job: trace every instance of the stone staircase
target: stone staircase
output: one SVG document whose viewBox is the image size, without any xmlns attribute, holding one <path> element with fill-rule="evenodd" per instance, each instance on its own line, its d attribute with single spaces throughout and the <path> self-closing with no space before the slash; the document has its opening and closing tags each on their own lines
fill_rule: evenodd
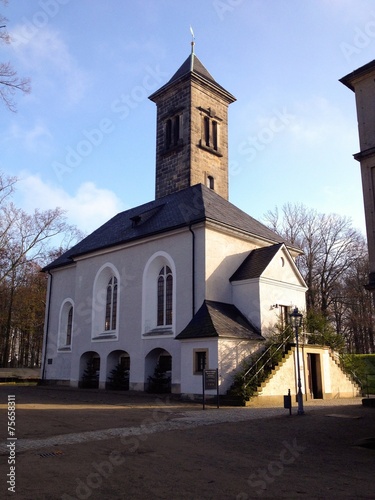
<svg viewBox="0 0 375 500">
<path fill-rule="evenodd" d="M 355 385 L 355 386 L 358 390 L 358 392 L 362 393 L 363 389 L 361 384 L 358 379 L 354 373 L 351 374 L 344 370 L 344 369 L 341 362 L 339 353 L 336 352 L 331 349 L 330 348 L 329 353 L 330 357 L 345 375 L 348 381 Z"/>
<path fill-rule="evenodd" d="M 248 370 L 241 377 L 237 375 L 237 383 L 233 385 L 226 396 L 220 396 L 221 404 L 226 405 L 249 406 L 283 406 L 285 395 L 291 390 L 292 400 L 296 397 L 296 369 L 295 365 L 296 345 L 286 342 L 282 344 L 275 344 L 271 346 L 271 358 L 266 355 L 267 350 L 257 356 Z M 347 372 L 343 367 L 340 357 L 328 347 L 309 344 L 303 344 L 302 349 L 305 364 L 301 370 L 302 384 L 310 389 L 304 396 L 305 400 L 314 399 L 314 395 L 310 393 L 311 376 L 316 377 L 315 384 L 321 384 L 321 399 L 337 399 L 360 396 L 362 392 L 361 387 L 354 375 Z M 320 377 L 316 371 L 317 367 L 309 368 L 307 361 L 308 355 L 315 358 L 319 355 L 319 370 L 322 370 Z M 276 345 L 279 351 L 277 357 L 272 357 L 272 353 L 275 353 Z"/>
<path fill-rule="evenodd" d="M 220 403 L 223 405 L 238 406 L 250 406 L 262 394 L 263 390 L 274 376 L 277 374 L 293 355 L 295 347 L 286 340 L 284 342 L 277 345 L 270 346 L 269 348 L 260 352 L 258 357 L 254 361 L 252 365 L 244 376 L 244 384 L 247 388 L 251 383 L 254 388 L 248 395 L 235 395 L 231 389 L 230 389 L 226 395 L 220 396 Z M 273 357 L 275 353 L 274 351 L 270 356 L 271 357 L 265 356 L 267 352 L 272 347 L 276 352 L 282 349 L 283 353 L 281 359 L 275 361 Z M 256 383 L 258 379 L 260 383 Z"/>
<path fill-rule="evenodd" d="M 285 353 L 280 361 L 271 370 L 266 379 L 262 382 L 260 384 L 249 399 L 246 400 L 244 406 L 261 406 L 269 402 L 266 397 L 262 399 L 265 399 L 261 401 L 257 398 L 262 395 L 264 390 L 271 381 L 278 373 L 283 368 L 290 358 L 293 359 L 295 351 L 295 347 L 290 345 L 288 349 Z"/>
</svg>

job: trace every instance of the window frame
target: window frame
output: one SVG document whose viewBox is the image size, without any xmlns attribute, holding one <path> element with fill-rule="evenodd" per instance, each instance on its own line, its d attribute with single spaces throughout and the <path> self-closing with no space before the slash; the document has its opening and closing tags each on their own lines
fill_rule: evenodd
<svg viewBox="0 0 375 500">
<path fill-rule="evenodd" d="M 58 344 L 57 348 L 61 351 L 71 351 L 73 339 L 74 327 L 74 304 L 72 299 L 68 298 L 63 301 L 61 305 L 59 317 L 58 336 Z"/>
<path fill-rule="evenodd" d="M 203 375 L 203 370 L 209 368 L 209 349 L 207 348 L 198 348 L 193 350 L 193 374 L 196 375 Z M 204 363 L 202 365 L 202 358 L 204 359 Z"/>
<path fill-rule="evenodd" d="M 73 319 L 73 305 L 71 305 L 68 311 L 67 320 L 65 340 L 65 345 L 70 347 L 72 342 Z"/>
<path fill-rule="evenodd" d="M 106 290 L 106 304 L 105 309 L 104 328 L 104 332 L 111 332 L 116 330 L 117 324 L 117 296 L 118 282 L 117 278 L 114 274 L 109 280 Z"/>
<path fill-rule="evenodd" d="M 160 250 L 151 255 L 145 264 L 142 279 L 142 330 L 141 334 L 143 338 L 171 337 L 175 334 L 176 328 L 176 317 L 178 276 L 177 276 L 175 263 L 172 257 L 167 252 Z M 158 281 L 161 269 L 166 265 L 170 268 L 173 280 L 170 293 L 171 301 L 171 313 L 170 324 L 165 325 L 158 321 Z"/>
<path fill-rule="evenodd" d="M 290 317 L 289 315 L 291 311 L 291 306 L 280 304 L 279 305 L 279 315 L 281 326 L 281 327 L 284 331 L 290 324 Z"/>
<path fill-rule="evenodd" d="M 173 323 L 173 274 L 171 268 L 166 264 L 164 264 L 158 275 L 157 282 L 157 319 L 156 323 L 157 327 L 170 327 Z"/>
<path fill-rule="evenodd" d="M 91 339 L 94 341 L 118 340 L 120 307 L 120 294 L 121 286 L 119 273 L 113 264 L 108 262 L 100 267 L 96 274 L 93 285 L 92 308 Z"/>
<path fill-rule="evenodd" d="M 204 149 L 220 157 L 224 156 L 220 151 L 220 123 L 223 121 L 215 113 L 211 108 L 205 109 L 201 107 L 198 108 L 201 113 L 201 138 L 199 142 L 199 146 Z"/>
<path fill-rule="evenodd" d="M 182 112 L 176 112 L 167 118 L 164 123 L 164 150 L 168 151 L 177 147 L 182 144 Z"/>
</svg>

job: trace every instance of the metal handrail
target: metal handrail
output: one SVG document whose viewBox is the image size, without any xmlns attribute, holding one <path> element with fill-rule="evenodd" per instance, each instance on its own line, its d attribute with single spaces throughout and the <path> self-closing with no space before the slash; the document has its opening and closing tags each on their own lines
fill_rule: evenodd
<svg viewBox="0 0 375 500">
<path fill-rule="evenodd" d="M 253 376 L 245 383 L 244 384 L 244 388 L 248 387 L 248 386 L 255 378 L 260 373 L 273 357 L 274 353 L 275 354 L 289 342 L 292 335 L 291 333 L 277 348 L 270 357 L 269 356 L 266 360 Z M 243 376 L 243 379 L 247 378 L 246 377 L 250 372 L 259 362 L 276 344 L 271 344 L 262 354 L 251 366 L 245 373 Z"/>
<path fill-rule="evenodd" d="M 351 376 L 354 381 L 359 387 L 363 395 L 364 391 L 364 385 L 362 380 L 361 379 L 354 370 L 351 369 L 346 366 L 343 355 L 340 353 L 338 353 L 339 365 L 344 372 Z M 333 350 L 334 349 L 330 349 L 331 353 L 335 353 L 336 354 Z"/>
</svg>

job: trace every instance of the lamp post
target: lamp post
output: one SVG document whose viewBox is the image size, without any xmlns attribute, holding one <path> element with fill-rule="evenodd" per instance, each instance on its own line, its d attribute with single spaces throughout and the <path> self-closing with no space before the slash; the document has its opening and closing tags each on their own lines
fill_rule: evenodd
<svg viewBox="0 0 375 500">
<path fill-rule="evenodd" d="M 298 387 L 297 398 L 298 407 L 297 414 L 300 415 L 304 415 L 303 400 L 302 396 L 301 383 L 300 367 L 299 350 L 299 329 L 302 324 L 302 315 L 296 306 L 291 314 L 290 313 L 291 322 L 295 330 L 296 341 L 297 357 L 297 383 Z"/>
</svg>

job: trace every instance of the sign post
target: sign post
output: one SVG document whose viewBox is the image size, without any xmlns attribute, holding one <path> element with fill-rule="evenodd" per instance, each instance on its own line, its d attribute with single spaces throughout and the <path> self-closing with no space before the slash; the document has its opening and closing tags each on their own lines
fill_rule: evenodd
<svg viewBox="0 0 375 500">
<path fill-rule="evenodd" d="M 215 390 L 216 388 L 217 394 L 217 408 L 219 408 L 219 394 L 218 373 L 218 369 L 204 369 L 203 372 L 203 378 L 202 376 L 203 384 L 203 411 L 205 408 L 205 391 L 208 390 Z"/>
</svg>

